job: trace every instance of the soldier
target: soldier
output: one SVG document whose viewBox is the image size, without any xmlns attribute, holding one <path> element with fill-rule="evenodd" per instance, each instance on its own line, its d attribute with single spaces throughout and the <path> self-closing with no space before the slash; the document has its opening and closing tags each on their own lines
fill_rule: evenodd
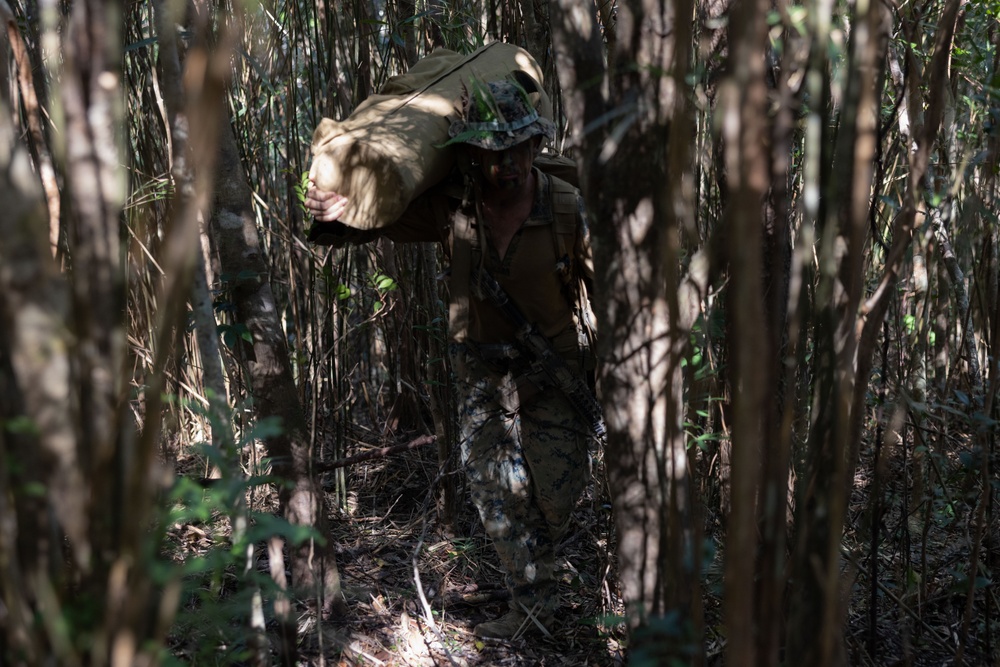
<svg viewBox="0 0 1000 667">
<path fill-rule="evenodd" d="M 581 198 L 575 188 L 537 168 L 534 163 L 544 139 L 554 139 L 554 124 L 537 113 L 527 91 L 517 82 L 507 80 L 475 85 L 465 93 L 462 118 L 451 125 L 449 133 L 458 148 L 458 176 L 417 198 L 396 223 L 379 230 L 352 230 L 337 222 L 347 202 L 340 194 L 310 188 L 305 203 L 317 222 L 309 236 L 315 243 L 338 244 L 369 241 L 382 234 L 395 241 L 442 241 L 451 264 L 450 355 L 459 390 L 462 459 L 474 503 L 501 559 L 511 596 L 509 612 L 501 618 L 479 624 L 474 631 L 478 637 L 506 638 L 550 624 L 559 605 L 554 552 L 590 475 L 590 425 L 574 410 L 564 393 L 546 386 L 516 343 L 514 324 L 480 290 L 472 276 L 479 267 L 488 271 L 573 370 L 583 376 L 590 362 L 591 318 L 584 280 L 593 277 L 588 236 Z"/>
</svg>

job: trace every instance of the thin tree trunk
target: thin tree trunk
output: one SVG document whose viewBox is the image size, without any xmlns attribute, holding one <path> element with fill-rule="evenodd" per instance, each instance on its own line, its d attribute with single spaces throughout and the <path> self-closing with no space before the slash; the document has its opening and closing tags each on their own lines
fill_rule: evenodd
<svg viewBox="0 0 1000 667">
<path fill-rule="evenodd" d="M 818 261 L 820 269 L 817 291 L 815 382 L 807 468 L 798 507 L 798 542 L 793 564 L 794 591 L 788 631 L 788 658 L 791 663 L 824 666 L 845 663 L 843 641 L 844 616 L 840 548 L 848 494 L 855 467 L 859 433 L 850 428 L 861 407 L 855 401 L 857 386 L 866 387 L 873 348 L 859 353 L 857 312 L 863 296 L 863 261 L 865 236 L 869 215 L 882 75 L 887 40 L 881 7 L 865 3 L 858 6 L 851 37 L 848 66 L 858 74 L 849 81 L 845 97 L 826 196 L 828 205 L 818 216 Z M 860 357 L 868 354 L 866 370 Z"/>
<path fill-rule="evenodd" d="M 770 179 L 764 222 L 763 256 L 765 321 L 767 325 L 767 382 L 765 386 L 770 398 L 764 405 L 763 447 L 758 512 L 760 547 L 757 570 L 757 595 L 754 616 L 757 620 L 757 665 L 778 665 L 783 638 L 785 602 L 790 469 L 791 429 L 785 427 L 794 412 L 794 374 L 788 371 L 794 343 L 790 330 L 789 303 L 792 274 L 792 233 L 789 184 L 791 174 L 792 138 L 796 124 L 797 102 L 789 84 L 790 73 L 800 70 L 805 50 L 789 29 L 782 37 L 787 42 L 780 67 L 773 68 L 769 74 L 775 78 L 774 94 L 779 101 L 770 133 Z"/>
<path fill-rule="evenodd" d="M 243 347 L 257 420 L 276 417 L 281 420 L 283 432 L 265 442 L 273 473 L 286 483 L 279 486 L 278 497 L 282 514 L 292 525 L 313 527 L 321 537 L 289 547 L 292 584 L 305 598 L 321 602 L 324 613 L 340 609 L 341 599 L 339 578 L 332 545 L 324 529 L 327 515 L 325 498 L 313 474 L 309 434 L 291 372 L 285 338 L 266 271 L 266 267 L 251 205 L 251 194 L 239 156 L 234 133 L 225 119 L 221 131 L 216 196 L 210 229 L 219 258 L 221 273 L 230 276 L 228 285 L 238 321 L 246 325 L 253 342 Z"/>
<path fill-rule="evenodd" d="M 167 302 L 183 305 L 183 290 L 188 289 L 202 367 L 202 375 L 209 405 L 209 427 L 213 447 L 219 452 L 220 466 L 213 466 L 213 474 L 232 481 L 236 496 L 230 509 L 231 539 L 234 545 L 243 544 L 248 524 L 248 514 L 239 457 L 231 424 L 231 413 L 224 377 L 212 297 L 207 284 L 206 265 L 200 242 L 214 183 L 214 171 L 218 140 L 217 124 L 210 122 L 214 110 L 223 105 L 224 81 L 219 77 L 232 52 L 231 45 L 223 38 L 212 55 L 204 48 L 207 25 L 189 25 L 187 29 L 201 37 L 193 48 L 186 79 L 189 88 L 185 91 L 176 29 L 161 0 L 154 2 L 159 41 L 164 102 L 168 112 L 172 152 L 171 169 L 177 195 L 166 250 L 185 269 L 168 274 L 183 277 L 174 299 Z M 251 665 L 262 666 L 271 662 L 266 642 L 260 587 L 249 575 L 254 565 L 254 548 L 251 543 L 247 548 L 243 564 L 243 584 L 251 591 L 251 608 L 247 610 L 247 630 Z M 214 59 L 216 67 L 205 66 Z"/>
<path fill-rule="evenodd" d="M 767 113 L 768 95 L 764 69 L 767 46 L 767 0 L 739 3 L 732 17 L 730 34 L 731 76 L 721 87 L 720 108 L 725 119 L 723 136 L 730 193 L 728 232 L 733 312 L 730 347 L 735 362 L 731 494 L 731 509 L 727 523 L 725 593 L 728 662 L 732 664 L 755 664 L 757 651 L 754 589 L 757 546 L 757 508 L 762 450 L 771 443 L 762 442 L 763 429 L 769 417 L 766 400 L 772 393 L 770 357 L 778 352 L 769 345 L 769 329 L 762 296 L 763 209 L 770 182 L 766 141 L 770 133 Z"/>
<path fill-rule="evenodd" d="M 29 53 L 14 16 L 6 0 L 0 0 L 0 19 L 4 24 L 17 74 L 20 102 L 23 106 L 30 138 L 30 149 L 39 174 L 49 210 L 49 219 L 48 223 L 50 244 L 53 255 L 57 254 L 60 231 L 60 195 L 51 153 L 43 129 L 41 106 L 36 92 Z"/>
<path fill-rule="evenodd" d="M 537 20 L 535 14 L 536 0 L 519 0 L 519 11 L 524 29 L 524 38 L 527 50 L 541 67 L 546 70 L 549 64 L 546 24 Z M 538 4 L 544 6 L 543 2 Z"/>
</svg>

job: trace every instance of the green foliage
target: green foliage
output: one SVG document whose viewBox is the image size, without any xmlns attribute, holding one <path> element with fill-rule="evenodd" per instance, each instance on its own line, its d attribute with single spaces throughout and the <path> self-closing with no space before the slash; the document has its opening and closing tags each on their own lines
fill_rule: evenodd
<svg viewBox="0 0 1000 667">
<path fill-rule="evenodd" d="M 233 348 L 240 339 L 251 344 L 253 343 L 253 338 L 251 333 L 246 325 L 242 323 L 228 324 L 223 323 L 217 325 L 217 331 L 226 347 Z"/>
<path fill-rule="evenodd" d="M 335 274 L 332 266 L 328 263 L 323 265 L 319 272 L 319 278 L 327 288 L 329 295 L 337 301 L 343 301 L 349 298 L 354 294 L 351 288 L 341 282 Z"/>
<path fill-rule="evenodd" d="M 394 291 L 398 289 L 398 285 L 394 279 L 383 273 L 377 272 L 371 276 L 370 281 L 376 292 L 376 299 L 373 303 L 373 313 L 379 313 L 385 305 L 385 300 L 388 292 Z"/>
<path fill-rule="evenodd" d="M 336 299 L 340 301 L 346 300 L 354 294 L 351 289 L 345 285 L 341 283 L 337 283 L 334 289 L 334 294 Z"/>
<path fill-rule="evenodd" d="M 170 560 L 160 560 L 153 572 L 156 582 L 163 586 L 180 581 L 181 603 L 171 634 L 174 654 L 193 664 L 236 665 L 246 660 L 251 652 L 245 641 L 250 636 L 247 619 L 255 595 L 260 594 L 264 600 L 272 599 L 279 591 L 271 578 L 257 567 L 246 568 L 248 548 L 278 535 L 293 547 L 312 539 L 322 542 L 323 538 L 312 527 L 295 525 L 268 512 L 247 510 L 247 529 L 233 533 L 230 517 L 234 509 L 245 504 L 243 500 L 249 491 L 275 480 L 264 477 L 248 479 L 225 477 L 207 488 L 187 477 L 178 477 L 168 494 L 163 522 L 169 528 L 166 551 Z M 281 432 L 280 423 L 266 420 L 253 427 L 239 443 L 244 444 L 260 437 L 268 437 Z M 223 463 L 220 451 L 201 445 L 201 452 L 210 460 Z M 193 545 L 189 540 L 192 534 L 197 537 Z"/>
<path fill-rule="evenodd" d="M 382 273 L 377 273 L 372 276 L 371 281 L 376 290 L 381 294 L 398 289 L 398 285 L 394 279 L 387 275 Z"/>
<path fill-rule="evenodd" d="M 0 426 L 9 433 L 16 435 L 24 435 L 37 436 L 40 432 L 36 423 L 29 417 L 25 415 L 21 415 L 6 420 L 0 421 Z"/>
<path fill-rule="evenodd" d="M 305 204 L 306 195 L 309 188 L 309 171 L 303 171 L 294 186 L 294 192 L 299 204 L 300 211 L 305 215 L 308 215 L 308 210 Z M 290 170 L 288 173 L 292 173 Z"/>
<path fill-rule="evenodd" d="M 716 431 L 705 431 L 700 425 L 690 422 L 685 422 L 684 426 L 685 430 L 687 446 L 689 449 L 695 447 L 703 451 L 709 451 L 712 444 L 723 441 L 727 439 L 723 433 Z M 697 414 L 705 420 L 709 417 L 708 411 L 698 410 Z"/>
</svg>

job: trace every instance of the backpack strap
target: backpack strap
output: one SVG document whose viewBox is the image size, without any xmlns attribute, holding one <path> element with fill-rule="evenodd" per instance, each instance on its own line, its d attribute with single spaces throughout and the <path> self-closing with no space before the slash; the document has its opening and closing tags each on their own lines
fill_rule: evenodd
<svg viewBox="0 0 1000 667">
<path fill-rule="evenodd" d="M 552 232 L 558 271 L 564 286 L 564 292 L 574 281 L 577 273 L 575 265 L 580 223 L 579 194 L 573 186 L 558 178 L 549 176 L 549 186 L 553 218 Z M 576 293 L 566 292 L 572 303 L 576 300 Z"/>
<path fill-rule="evenodd" d="M 550 177 L 550 193 L 553 216 L 553 236 L 557 260 L 557 268 L 563 283 L 563 292 L 572 309 L 577 330 L 581 364 L 586 371 L 595 368 L 594 350 L 596 345 L 596 320 L 591 305 L 584 274 L 580 265 L 584 260 L 579 255 L 582 241 L 581 234 L 585 233 L 579 193 L 574 186 L 556 177 Z"/>
<path fill-rule="evenodd" d="M 451 341 L 464 342 L 468 336 L 470 284 L 472 263 L 472 247 L 475 236 L 471 217 L 464 207 L 459 207 L 452 216 L 451 279 L 449 285 L 450 298 L 449 311 L 449 328 Z"/>
</svg>

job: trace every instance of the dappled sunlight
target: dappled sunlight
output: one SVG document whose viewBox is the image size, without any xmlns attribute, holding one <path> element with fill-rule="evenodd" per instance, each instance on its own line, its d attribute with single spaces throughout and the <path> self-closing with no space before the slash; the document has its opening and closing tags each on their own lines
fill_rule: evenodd
<svg viewBox="0 0 1000 667">
<path fill-rule="evenodd" d="M 449 140 L 448 130 L 466 85 L 474 78 L 483 81 L 502 79 L 518 68 L 540 83 L 543 73 L 526 52 L 512 45 L 494 42 L 467 56 L 439 48 L 406 73 L 390 79 L 379 95 L 369 96 L 348 118 L 338 121 L 324 118 L 314 133 L 312 148 L 313 161 L 309 176 L 320 189 L 340 193 L 348 198 L 347 209 L 339 220 L 349 226 L 361 229 L 382 228 L 396 221 L 413 199 L 443 179 L 453 167 L 454 150 L 444 146 Z M 546 97 L 542 113 L 551 116 L 551 106 Z"/>
</svg>

